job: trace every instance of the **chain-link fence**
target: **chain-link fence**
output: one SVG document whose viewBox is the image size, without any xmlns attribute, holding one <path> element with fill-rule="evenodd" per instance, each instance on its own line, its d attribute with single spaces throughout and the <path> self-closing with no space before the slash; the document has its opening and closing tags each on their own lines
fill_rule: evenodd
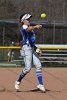
<svg viewBox="0 0 67 100">
<path fill-rule="evenodd" d="M 43 28 L 38 30 L 35 30 L 36 36 L 36 43 L 39 44 L 66 44 L 67 42 L 67 33 L 66 35 L 67 31 L 67 23 L 65 22 L 58 22 L 52 21 L 54 22 L 47 21 L 37 20 L 33 20 L 32 19 L 31 24 L 42 24 L 43 26 Z M 13 21 L 2 20 L 1 22 L 0 20 L 0 45 L 9 45 L 11 41 L 12 43 L 12 41 L 17 42 L 18 40 L 19 31 L 18 28 L 18 22 L 13 20 Z"/>
</svg>

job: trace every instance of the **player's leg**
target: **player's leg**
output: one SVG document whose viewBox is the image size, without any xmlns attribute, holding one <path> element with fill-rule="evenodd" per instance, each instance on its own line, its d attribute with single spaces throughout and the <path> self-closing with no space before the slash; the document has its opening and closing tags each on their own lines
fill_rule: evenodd
<svg viewBox="0 0 67 100">
<path fill-rule="evenodd" d="M 33 54 L 33 62 L 36 67 L 36 74 L 39 84 L 37 87 L 39 89 L 44 92 L 45 92 L 45 89 L 43 84 L 42 71 L 42 66 L 37 53 L 35 51 Z"/>
<path fill-rule="evenodd" d="M 24 58 L 25 68 L 24 67 L 20 75 L 19 76 L 18 80 L 16 82 L 15 87 L 18 91 L 19 87 L 19 86 L 22 80 L 25 76 L 31 69 L 32 59 L 32 51 L 31 47 L 30 47 L 26 45 L 25 45 L 22 50 L 21 52 L 22 54 L 24 50 L 24 56 L 23 54 Z"/>
<path fill-rule="evenodd" d="M 24 60 L 25 66 L 22 71 L 18 79 L 19 82 L 21 82 L 21 81 L 27 73 L 31 70 L 32 58 L 32 54 L 29 50 L 24 57 Z"/>
<path fill-rule="evenodd" d="M 42 66 L 38 57 L 38 55 L 34 53 L 33 56 L 33 62 L 36 67 L 36 74 L 40 85 L 41 83 L 43 86 L 42 74 Z"/>
</svg>

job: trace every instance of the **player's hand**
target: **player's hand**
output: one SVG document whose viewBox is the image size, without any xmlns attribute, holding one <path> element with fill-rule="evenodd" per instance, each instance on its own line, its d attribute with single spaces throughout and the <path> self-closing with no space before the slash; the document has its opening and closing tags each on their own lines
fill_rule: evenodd
<svg viewBox="0 0 67 100">
<path fill-rule="evenodd" d="M 42 25 L 36 25 L 35 27 L 39 29 L 40 28 L 42 28 Z"/>
<path fill-rule="evenodd" d="M 38 48 L 37 47 L 36 51 L 40 57 L 42 54 L 42 50 Z"/>
</svg>

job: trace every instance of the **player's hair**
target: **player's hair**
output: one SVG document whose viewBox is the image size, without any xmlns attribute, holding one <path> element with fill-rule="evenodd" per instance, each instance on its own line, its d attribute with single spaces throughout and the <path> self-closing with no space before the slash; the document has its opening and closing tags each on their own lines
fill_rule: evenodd
<svg viewBox="0 0 67 100">
<path fill-rule="evenodd" d="M 25 14 L 21 14 L 19 20 L 20 24 L 21 22 L 22 17 L 26 14 L 24 13 Z"/>
<path fill-rule="evenodd" d="M 24 14 L 21 14 L 19 20 L 19 31 L 22 25 L 23 24 L 25 23 L 21 22 L 22 16 L 23 18 Z"/>
</svg>

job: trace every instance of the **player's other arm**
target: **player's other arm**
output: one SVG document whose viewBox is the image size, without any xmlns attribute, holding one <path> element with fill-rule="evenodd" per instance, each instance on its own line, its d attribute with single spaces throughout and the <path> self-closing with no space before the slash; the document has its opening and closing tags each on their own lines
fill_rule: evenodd
<svg viewBox="0 0 67 100">
<path fill-rule="evenodd" d="M 32 30 L 41 28 L 43 26 L 41 25 L 37 25 L 33 26 L 28 26 L 28 29 L 27 27 L 26 32 L 28 32 Z"/>
</svg>

